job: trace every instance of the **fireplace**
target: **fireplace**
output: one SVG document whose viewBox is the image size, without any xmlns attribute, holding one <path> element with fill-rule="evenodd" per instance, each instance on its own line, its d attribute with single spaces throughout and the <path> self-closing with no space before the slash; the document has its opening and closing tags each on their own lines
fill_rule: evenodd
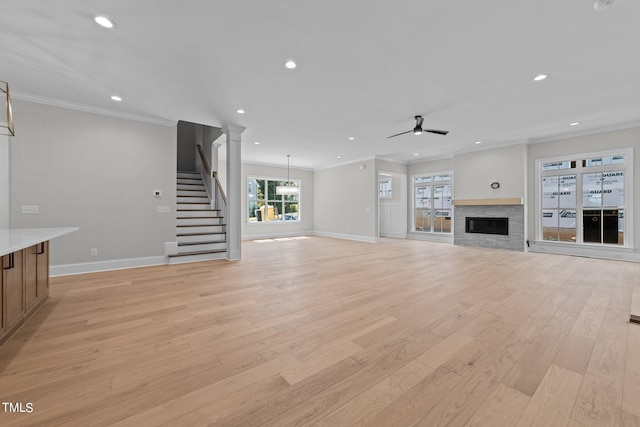
<svg viewBox="0 0 640 427">
<path fill-rule="evenodd" d="M 457 245 L 503 249 L 517 251 L 525 251 L 525 222 L 524 207 L 522 199 L 464 199 L 454 201 L 454 244 Z"/>
<path fill-rule="evenodd" d="M 509 218 L 503 217 L 465 217 L 465 233 L 476 233 L 487 234 L 502 235 L 509 236 Z"/>
</svg>

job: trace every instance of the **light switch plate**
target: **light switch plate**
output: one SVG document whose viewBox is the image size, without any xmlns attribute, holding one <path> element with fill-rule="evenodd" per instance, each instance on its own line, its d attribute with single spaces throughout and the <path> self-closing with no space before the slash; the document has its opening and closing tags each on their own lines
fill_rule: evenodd
<svg viewBox="0 0 640 427">
<path fill-rule="evenodd" d="M 170 206 L 157 206 L 157 213 L 170 213 Z"/>
</svg>

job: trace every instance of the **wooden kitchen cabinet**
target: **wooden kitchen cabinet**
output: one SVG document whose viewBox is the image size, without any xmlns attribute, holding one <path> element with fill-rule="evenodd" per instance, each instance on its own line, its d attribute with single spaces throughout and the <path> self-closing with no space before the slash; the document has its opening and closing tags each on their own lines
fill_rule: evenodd
<svg viewBox="0 0 640 427">
<path fill-rule="evenodd" d="M 14 252 L 3 257 L 3 282 L 4 300 L 6 329 L 9 330 L 23 319 L 25 314 L 25 302 L 24 297 L 25 293 L 23 268 L 24 250 Z"/>
<path fill-rule="evenodd" d="M 48 297 L 49 283 L 49 271 L 48 242 L 44 242 L 15 252 L 2 256 L 2 272 L 0 280 L 0 344 L 7 340 L 37 309 Z"/>
</svg>

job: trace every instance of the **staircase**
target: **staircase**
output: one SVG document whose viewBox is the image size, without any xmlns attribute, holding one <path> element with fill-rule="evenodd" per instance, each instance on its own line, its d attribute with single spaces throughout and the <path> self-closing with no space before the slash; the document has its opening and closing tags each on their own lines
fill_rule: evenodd
<svg viewBox="0 0 640 427">
<path fill-rule="evenodd" d="M 199 173 L 191 172 L 178 172 L 177 179 L 177 222 L 176 237 L 178 245 L 178 252 L 169 256 L 169 264 L 221 259 L 226 258 L 227 243 L 224 219 L 219 209 L 212 209 L 203 181 Z"/>
</svg>

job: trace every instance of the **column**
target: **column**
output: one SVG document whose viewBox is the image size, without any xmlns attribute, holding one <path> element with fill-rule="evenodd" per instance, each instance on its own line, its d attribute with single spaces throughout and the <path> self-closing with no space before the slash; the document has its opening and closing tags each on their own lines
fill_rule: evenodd
<svg viewBox="0 0 640 427">
<path fill-rule="evenodd" d="M 226 136 L 227 150 L 226 154 L 227 166 L 226 175 L 228 204 L 225 215 L 228 251 L 227 256 L 228 260 L 241 260 L 241 207 L 242 193 L 241 170 L 241 135 L 245 128 L 237 125 L 226 124 L 222 129 Z"/>
</svg>

